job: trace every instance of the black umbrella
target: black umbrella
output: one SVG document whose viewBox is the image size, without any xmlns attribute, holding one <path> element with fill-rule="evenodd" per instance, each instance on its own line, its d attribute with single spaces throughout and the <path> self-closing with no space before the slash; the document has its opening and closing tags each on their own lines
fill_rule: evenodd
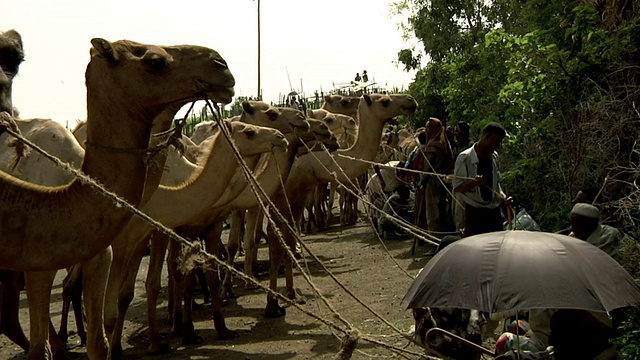
<svg viewBox="0 0 640 360">
<path fill-rule="evenodd" d="M 562 235 L 540 232 L 518 231 L 503 231 L 472 236 L 458 241 L 446 247 L 428 262 L 414 281 L 403 299 L 408 308 L 422 308 L 426 307 L 476 309 L 491 313 L 515 309 L 520 310 L 550 308 L 559 309 L 563 308 L 607 312 L 617 308 L 640 305 L 640 288 L 629 274 L 613 259 L 600 249 L 585 241 Z"/>
</svg>

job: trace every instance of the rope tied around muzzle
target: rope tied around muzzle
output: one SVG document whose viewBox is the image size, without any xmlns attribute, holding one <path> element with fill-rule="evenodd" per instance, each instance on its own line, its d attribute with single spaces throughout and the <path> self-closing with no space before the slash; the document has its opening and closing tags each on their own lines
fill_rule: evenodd
<svg viewBox="0 0 640 360">
<path fill-rule="evenodd" d="M 4 110 L 3 112 L 0 112 L 0 135 L 5 132 L 21 135 L 20 130 L 13 116 Z M 13 171 L 21 159 L 29 154 L 29 147 L 15 137 L 13 139 L 9 140 L 8 145 L 10 147 L 14 147 L 16 154 L 14 158 L 10 164 L 10 169 Z"/>
</svg>

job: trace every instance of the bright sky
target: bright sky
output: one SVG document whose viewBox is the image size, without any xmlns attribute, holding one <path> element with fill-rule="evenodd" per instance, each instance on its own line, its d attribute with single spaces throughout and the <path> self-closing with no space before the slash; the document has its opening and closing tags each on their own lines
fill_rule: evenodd
<svg viewBox="0 0 640 360">
<path fill-rule="evenodd" d="M 23 118 L 42 117 L 74 125 L 76 120 L 86 119 L 86 92 L 83 73 L 89 60 L 90 38 L 101 37 L 111 41 L 127 39 L 145 43 L 169 45 L 184 44 L 202 45 L 218 50 L 228 63 L 236 79 L 236 96 L 255 96 L 257 92 L 257 4 L 256 0 L 156 1 L 128 0 L 0 0 L 0 31 L 14 29 L 22 34 L 26 57 L 14 82 L 13 99 Z M 261 64 L 263 100 L 274 102 L 292 89 L 311 95 L 316 90 L 330 91 L 334 84 L 347 82 L 366 69 L 370 78 L 389 89 L 394 86 L 407 88 L 415 73 L 407 73 L 395 65 L 398 51 L 408 46 L 390 13 L 390 0 L 329 0 L 317 1 L 261 0 Z"/>
</svg>

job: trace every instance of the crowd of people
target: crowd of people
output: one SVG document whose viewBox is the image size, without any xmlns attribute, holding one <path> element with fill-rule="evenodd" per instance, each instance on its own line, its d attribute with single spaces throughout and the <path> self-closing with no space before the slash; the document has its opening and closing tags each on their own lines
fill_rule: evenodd
<svg viewBox="0 0 640 360">
<path fill-rule="evenodd" d="M 461 238 L 505 229 L 506 211 L 513 206 L 513 200 L 504 193 L 500 180 L 500 159 L 498 150 L 507 133 L 501 124 L 492 121 L 484 127 L 477 142 L 471 139 L 469 124 L 459 123 L 453 127 L 452 136 L 448 136 L 444 125 L 439 119 L 431 118 L 426 123 L 425 129 L 417 134 L 418 145 L 409 155 L 406 162 L 397 164 L 397 169 L 386 170 L 396 175 L 395 190 L 385 203 L 383 213 L 401 217 L 442 240 L 437 252 L 448 244 Z M 556 309 L 532 310 L 526 314 L 528 321 L 518 321 L 519 331 L 512 326 L 498 339 L 496 354 L 512 354 L 517 345 L 526 358 L 542 359 L 549 354 L 548 346 L 553 345 L 556 359 L 614 359 L 616 354 L 608 341 L 616 329 L 615 322 L 606 315 L 582 310 Z M 600 209 L 594 205 L 597 194 L 597 189 L 585 189 L 578 192 L 573 201 L 574 205 L 568 217 L 569 228 L 566 234 L 597 246 L 618 262 L 622 235 L 616 228 L 603 223 Z M 383 231 L 395 235 L 406 235 L 396 223 L 384 217 L 379 220 Z M 402 176 L 404 168 L 422 171 L 419 175 L 408 175 L 413 181 L 407 181 L 406 174 Z M 384 176 L 378 168 L 375 175 L 389 183 L 393 175 Z M 583 331 L 577 333 L 571 330 L 571 324 L 578 324 Z M 585 336 L 586 331 L 590 340 L 587 344 L 577 346 Z"/>
</svg>

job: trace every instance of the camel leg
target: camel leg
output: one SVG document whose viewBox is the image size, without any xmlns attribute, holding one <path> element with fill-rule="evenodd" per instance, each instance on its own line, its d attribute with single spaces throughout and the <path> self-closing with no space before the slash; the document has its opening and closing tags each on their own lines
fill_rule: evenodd
<svg viewBox="0 0 640 360">
<path fill-rule="evenodd" d="M 204 340 L 202 337 L 196 334 L 194 324 L 193 325 L 192 307 L 194 299 L 193 295 L 195 290 L 196 277 L 195 276 L 195 271 L 192 271 L 183 278 L 184 287 L 182 292 L 184 299 L 183 314 L 182 318 L 183 320 L 182 329 L 183 333 L 182 340 L 182 345 L 194 345 L 201 344 Z"/>
<path fill-rule="evenodd" d="M 180 251 L 180 245 L 174 242 L 170 242 L 169 247 L 168 260 L 167 258 L 168 271 L 172 284 L 172 288 L 169 296 L 173 299 L 171 311 L 172 326 L 171 331 L 172 335 L 182 335 L 182 327 L 183 323 L 182 312 L 182 300 L 183 276 L 177 266 L 176 260 L 178 259 Z"/>
<path fill-rule="evenodd" d="M 12 341 L 26 351 L 29 351 L 29 342 L 22 329 L 19 319 L 19 310 L 20 292 L 24 284 L 23 273 L 9 270 L 0 270 L 1 293 L 0 332 L 6 335 Z"/>
<path fill-rule="evenodd" d="M 24 273 L 27 286 L 27 297 L 29 308 L 30 338 L 31 342 L 27 357 L 30 360 L 51 359 L 53 356 L 49 340 L 50 321 L 49 314 L 49 306 L 50 302 L 52 285 L 57 271 L 34 271 Z"/>
<path fill-rule="evenodd" d="M 222 340 L 234 339 L 237 335 L 237 332 L 227 328 L 225 320 L 221 310 L 222 304 L 222 300 L 220 294 L 220 285 L 219 266 L 216 264 L 212 264 L 212 270 L 207 271 L 207 278 L 211 295 L 211 306 L 213 317 L 214 326 L 217 332 L 217 339 Z M 216 256 L 220 259 L 221 255 L 224 250 L 221 245 L 220 238 L 223 224 L 221 220 L 213 223 L 203 237 L 207 252 Z"/>
<path fill-rule="evenodd" d="M 86 346 L 87 334 L 84 328 L 84 318 L 82 306 L 82 268 L 79 263 L 68 269 L 68 273 L 63 282 L 63 290 L 62 294 L 63 298 L 63 302 L 61 316 L 61 322 L 58 334 L 59 339 L 63 344 L 67 344 L 68 338 L 68 319 L 71 306 L 73 307 L 75 317 L 79 336 L 81 340 L 81 346 Z M 102 327 L 102 313 L 100 319 Z"/>
<path fill-rule="evenodd" d="M 88 261 L 82 264 L 82 278 L 84 293 L 84 305 L 86 313 L 87 325 L 87 354 L 90 359 L 106 359 L 109 347 L 103 325 L 104 299 L 112 258 L 112 250 L 110 245 Z"/>
<path fill-rule="evenodd" d="M 241 244 L 242 239 L 244 235 L 244 226 L 245 210 L 241 211 L 235 211 L 231 213 L 231 229 L 230 231 L 227 249 L 228 253 L 227 263 L 230 267 L 234 267 L 235 261 L 235 257 Z M 233 289 L 233 276 L 232 271 L 226 271 L 223 283 L 223 296 L 227 298 L 234 298 Z"/>
<path fill-rule="evenodd" d="M 277 286 L 278 271 L 283 255 L 283 249 L 281 245 L 280 240 L 276 238 L 276 235 L 271 226 L 268 227 L 269 245 L 269 258 L 270 262 L 269 279 L 269 286 L 272 291 L 276 292 L 278 291 Z M 271 293 L 267 293 L 267 302 L 264 315 L 268 318 L 274 318 L 284 316 L 286 312 L 278 303 L 278 299 Z"/>
<path fill-rule="evenodd" d="M 315 211 L 315 220 L 318 231 L 323 230 L 327 228 L 326 217 L 326 210 L 324 204 L 324 199 L 326 191 L 325 191 L 327 184 L 320 184 L 316 186 L 315 191 L 314 201 Z"/>
<path fill-rule="evenodd" d="M 256 279 L 255 270 L 257 261 L 258 235 L 258 229 L 261 229 L 261 221 L 262 213 L 259 207 L 257 207 L 247 210 L 246 217 L 246 227 L 244 235 L 243 245 L 245 250 L 244 273 L 251 278 Z M 245 289 L 255 289 L 256 287 L 253 283 L 247 282 L 245 284 Z M 258 228 L 258 224 L 260 224 L 260 228 Z"/>
<path fill-rule="evenodd" d="M 87 333 L 85 329 L 85 320 L 82 297 L 82 274 L 80 274 L 80 279 L 78 279 L 77 284 L 74 288 L 74 292 L 72 293 L 71 302 L 76 322 L 77 333 L 80 339 L 80 345 L 86 347 L 87 345 Z M 100 314 L 100 326 L 103 327 L 103 314 Z M 64 342 L 66 345 L 66 340 Z"/>
<path fill-rule="evenodd" d="M 145 285 L 146 289 L 149 332 L 149 343 L 148 352 L 152 354 L 159 354 L 166 353 L 172 349 L 169 344 L 161 342 L 160 331 L 160 327 L 158 323 L 157 302 L 161 286 L 161 278 L 163 265 L 168 245 L 170 240 L 168 236 L 159 232 L 154 232 L 152 236 L 150 257 Z"/>
<path fill-rule="evenodd" d="M 122 275 L 122 281 L 117 288 L 117 309 L 115 321 L 105 317 L 105 327 L 108 321 L 113 324 L 111 338 L 111 360 L 122 359 L 122 337 L 126 313 L 130 304 L 134 300 L 135 283 L 141 260 L 145 253 L 148 242 L 146 236 L 144 241 L 140 241 L 135 244 L 134 248 L 130 253 L 128 248 L 127 251 L 128 255 L 125 259 Z"/>
<path fill-rule="evenodd" d="M 333 220 L 333 211 L 332 213 L 333 205 L 335 200 L 336 192 L 336 186 L 334 183 L 330 183 L 329 186 L 328 204 L 327 217 L 327 224 L 330 224 Z"/>
</svg>

